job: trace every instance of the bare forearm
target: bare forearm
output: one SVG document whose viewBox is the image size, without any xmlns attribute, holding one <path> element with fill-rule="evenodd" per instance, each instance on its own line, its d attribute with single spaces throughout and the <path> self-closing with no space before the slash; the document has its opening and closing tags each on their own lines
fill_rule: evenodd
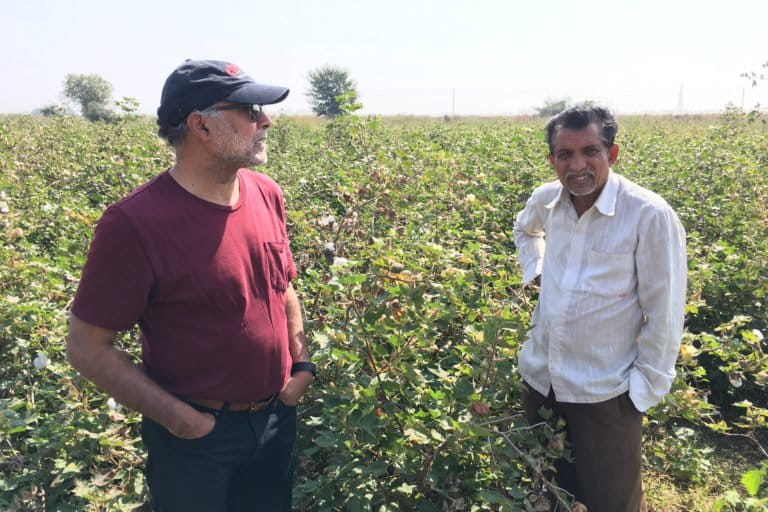
<svg viewBox="0 0 768 512">
<path fill-rule="evenodd" d="M 71 322 L 67 355 L 72 366 L 101 389 L 129 408 L 136 410 L 158 422 L 173 432 L 183 436 L 194 436 L 199 427 L 200 413 L 190 406 L 164 390 L 148 377 L 141 368 L 132 363 L 124 352 L 112 345 L 112 337 L 109 331 L 99 329 L 75 319 Z"/>
<path fill-rule="evenodd" d="M 81 354 L 79 349 L 71 345 L 67 355 L 73 367 L 102 390 L 126 406 L 148 416 L 154 420 L 173 429 L 178 413 L 177 409 L 188 406 L 165 391 L 155 383 L 120 350 L 112 346 L 104 346 L 97 349 L 90 349 L 88 354 Z"/>
<path fill-rule="evenodd" d="M 286 292 L 286 312 L 289 342 L 289 348 L 293 362 L 305 362 L 310 361 L 310 356 L 308 348 L 308 341 L 304 331 L 300 304 L 295 291 L 291 285 Z"/>
<path fill-rule="evenodd" d="M 310 362 L 310 357 L 308 346 L 308 341 L 303 329 L 303 322 L 299 300 L 292 286 L 289 286 L 286 292 L 286 312 L 289 341 L 289 349 L 293 362 Z M 295 405 L 306 392 L 314 379 L 313 373 L 306 371 L 299 371 L 292 375 L 281 391 L 280 398 L 289 405 Z"/>
</svg>

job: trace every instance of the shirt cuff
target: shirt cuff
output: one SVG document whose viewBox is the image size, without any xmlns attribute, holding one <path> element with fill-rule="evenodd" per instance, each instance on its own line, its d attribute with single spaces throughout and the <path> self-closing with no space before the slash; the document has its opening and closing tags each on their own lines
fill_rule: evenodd
<svg viewBox="0 0 768 512">
<path fill-rule="evenodd" d="M 630 369 L 629 380 L 629 396 L 634 405 L 640 412 L 644 412 L 661 401 L 671 387 L 674 378 L 674 374 L 671 376 L 662 374 L 647 366 L 643 365 L 643 372 L 636 366 Z M 647 378 L 645 372 L 651 373 L 653 379 L 653 383 Z"/>
<path fill-rule="evenodd" d="M 524 269 L 523 276 L 523 284 L 526 285 L 532 282 L 538 276 L 542 274 L 543 260 L 537 260 L 534 264 L 526 265 Z"/>
</svg>

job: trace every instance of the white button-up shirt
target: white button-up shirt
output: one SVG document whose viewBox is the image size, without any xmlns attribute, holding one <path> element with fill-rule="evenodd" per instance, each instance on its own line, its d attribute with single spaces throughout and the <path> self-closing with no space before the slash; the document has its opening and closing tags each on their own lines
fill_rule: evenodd
<svg viewBox="0 0 768 512">
<path fill-rule="evenodd" d="M 684 229 L 670 206 L 659 196 L 610 171 L 607 182 L 594 205 L 579 217 L 567 192 L 557 180 L 535 190 L 518 216 L 514 228 L 514 237 L 526 284 L 541 274 L 540 298 L 533 314 L 533 325 L 519 355 L 519 369 L 524 380 L 545 396 L 552 387 L 558 402 L 593 403 L 608 400 L 627 391 L 637 410 L 644 411 L 659 402 L 671 387 L 683 329 L 687 271 Z"/>
</svg>

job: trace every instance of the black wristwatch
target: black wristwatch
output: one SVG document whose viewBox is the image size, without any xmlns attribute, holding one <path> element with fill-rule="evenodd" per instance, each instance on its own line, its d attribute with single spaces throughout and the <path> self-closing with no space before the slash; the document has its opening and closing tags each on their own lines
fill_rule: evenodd
<svg viewBox="0 0 768 512">
<path fill-rule="evenodd" d="M 311 373 L 315 378 L 317 375 L 316 365 L 310 362 L 297 362 L 292 364 L 291 371 L 291 375 L 293 375 L 297 372 L 302 371 L 307 371 Z"/>
</svg>

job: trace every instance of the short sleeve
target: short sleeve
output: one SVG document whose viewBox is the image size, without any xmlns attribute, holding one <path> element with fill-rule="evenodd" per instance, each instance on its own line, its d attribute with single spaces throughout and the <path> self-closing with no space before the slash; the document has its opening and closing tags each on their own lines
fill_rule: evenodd
<svg viewBox="0 0 768 512">
<path fill-rule="evenodd" d="M 81 320 L 100 327 L 117 331 L 131 329 L 137 322 L 146 308 L 154 280 L 151 267 L 135 228 L 119 207 L 111 206 L 103 215 L 96 228 L 72 307 L 72 313 Z"/>
</svg>

